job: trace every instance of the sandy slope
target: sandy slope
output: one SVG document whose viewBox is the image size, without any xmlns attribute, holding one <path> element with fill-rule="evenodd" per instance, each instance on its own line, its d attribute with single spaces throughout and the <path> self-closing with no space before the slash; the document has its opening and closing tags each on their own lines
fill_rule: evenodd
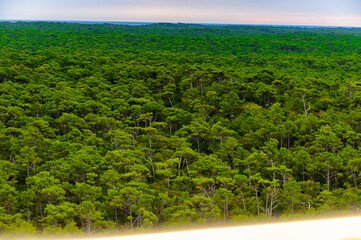
<svg viewBox="0 0 361 240">
<path fill-rule="evenodd" d="M 352 239 L 361 239 L 361 217 L 353 217 L 351 218 L 343 218 L 327 220 L 309 221 L 262 225 L 238 227 L 214 229 L 190 231 L 155 234 L 133 236 L 121 237 L 103 238 L 100 240 L 203 240 L 231 240 L 236 239 L 243 240 L 262 239 L 269 240 L 310 240 L 314 239 L 321 240 L 337 240 L 354 238 Z"/>
</svg>

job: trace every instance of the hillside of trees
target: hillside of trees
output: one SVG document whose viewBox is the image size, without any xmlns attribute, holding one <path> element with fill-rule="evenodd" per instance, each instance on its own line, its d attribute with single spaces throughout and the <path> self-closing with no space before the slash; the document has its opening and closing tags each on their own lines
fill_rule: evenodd
<svg viewBox="0 0 361 240">
<path fill-rule="evenodd" d="M 7 235 L 20 231 L 27 233 L 92 233 L 118 229 L 122 231 L 167 226 L 191 225 L 218 222 L 239 222 L 255 218 L 275 218 L 299 215 L 315 215 L 333 211 L 358 212 L 361 207 L 361 28 L 313 28 L 246 26 L 209 26 L 186 24 L 155 24 L 143 26 L 127 26 L 107 24 L 89 25 L 63 23 L 25 22 L 14 23 L 0 22 L 0 234 Z"/>
</svg>

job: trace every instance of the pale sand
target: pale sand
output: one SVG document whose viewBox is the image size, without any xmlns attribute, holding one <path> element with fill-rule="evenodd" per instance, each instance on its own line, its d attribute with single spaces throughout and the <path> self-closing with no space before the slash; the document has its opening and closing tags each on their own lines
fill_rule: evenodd
<svg viewBox="0 0 361 240">
<path fill-rule="evenodd" d="M 354 217 L 350 218 L 344 218 L 325 220 L 309 221 L 272 224 L 249 226 L 211 229 L 188 231 L 153 234 L 132 236 L 103 238 L 98 238 L 98 240 L 204 240 L 254 240 L 252 239 L 262 240 L 328 240 L 361 239 L 361 217 Z"/>
</svg>

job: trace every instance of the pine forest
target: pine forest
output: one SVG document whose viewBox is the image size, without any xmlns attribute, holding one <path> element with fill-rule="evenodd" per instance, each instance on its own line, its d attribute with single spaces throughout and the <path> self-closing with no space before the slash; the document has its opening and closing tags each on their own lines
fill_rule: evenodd
<svg viewBox="0 0 361 240">
<path fill-rule="evenodd" d="M 90 24 L 43 22 L 0 22 L 0 235 L 14 234 L 18 231 L 25 233 L 97 233 L 107 231 L 131 231 L 162 227 L 191 226 L 216 223 L 240 223 L 253 219 L 272 219 L 321 214 L 331 212 L 359 212 L 361 204 L 361 28 L 320 28 L 267 26 L 174 24 L 164 23 L 135 26 L 111 24 Z"/>
</svg>

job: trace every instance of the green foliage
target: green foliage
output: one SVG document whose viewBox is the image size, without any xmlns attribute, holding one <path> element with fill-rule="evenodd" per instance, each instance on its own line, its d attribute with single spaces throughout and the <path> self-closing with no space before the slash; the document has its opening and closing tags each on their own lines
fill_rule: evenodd
<svg viewBox="0 0 361 240">
<path fill-rule="evenodd" d="M 18 232 L 60 234 L 85 232 L 89 234 L 101 231 L 147 229 L 164 225 L 181 225 L 236 221 L 314 214 L 337 210 L 358 212 L 361 206 L 361 140 L 361 88 L 360 29 L 241 26 L 207 26 L 187 24 L 155 24 L 143 26 L 127 26 L 107 24 L 91 25 L 40 22 L 14 23 L 0 22 L 0 234 L 7 236 Z"/>
</svg>

